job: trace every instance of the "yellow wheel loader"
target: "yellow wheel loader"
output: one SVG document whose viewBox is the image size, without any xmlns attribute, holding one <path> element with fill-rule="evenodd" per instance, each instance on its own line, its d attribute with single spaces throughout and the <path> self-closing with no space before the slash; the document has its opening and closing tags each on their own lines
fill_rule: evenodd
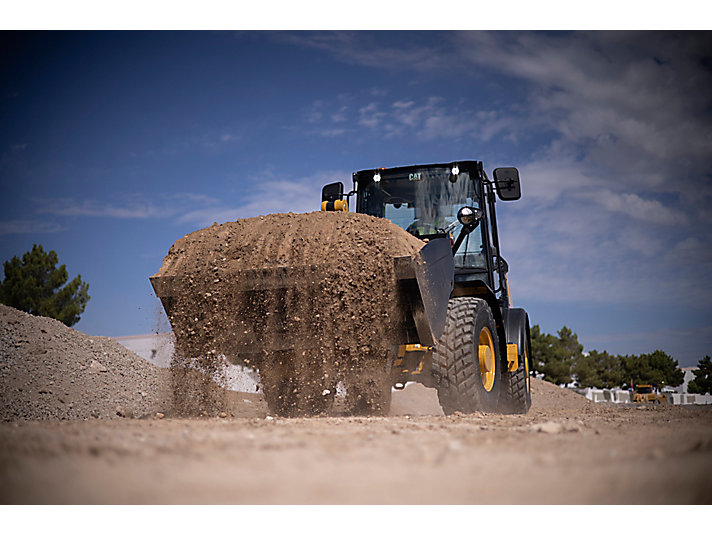
<svg viewBox="0 0 712 534">
<path fill-rule="evenodd" d="M 665 394 L 660 394 L 655 391 L 652 385 L 648 384 L 636 385 L 633 392 L 632 402 L 637 403 L 649 403 L 658 404 L 667 402 L 667 398 Z"/>
<path fill-rule="evenodd" d="M 512 307 L 507 279 L 508 266 L 501 253 L 495 207 L 496 196 L 503 201 L 514 201 L 521 197 L 519 174 L 516 168 L 498 168 L 493 171 L 493 181 L 488 178 L 481 161 L 461 161 L 453 163 L 363 170 L 353 174 L 357 212 L 386 218 L 426 242 L 423 254 L 431 247 L 438 247 L 442 266 L 431 273 L 428 279 L 416 277 L 422 296 L 433 296 L 427 317 L 430 328 L 419 327 L 419 313 L 414 313 L 415 331 L 409 331 L 408 344 L 400 345 L 392 370 L 392 379 L 396 388 L 402 388 L 407 381 L 416 381 L 437 389 L 440 403 L 445 413 L 483 411 L 488 412 L 527 413 L 531 404 L 530 376 L 531 362 L 529 319 L 524 309 Z M 345 198 L 337 183 L 324 187 L 322 209 L 329 209 L 330 203 Z M 452 264 L 445 260 L 445 255 L 452 256 Z"/>
<path fill-rule="evenodd" d="M 380 414 L 388 412 L 392 387 L 401 388 L 413 380 L 436 389 L 445 414 L 479 412 L 527 413 L 531 405 L 530 372 L 532 368 L 529 320 L 525 310 L 512 307 L 507 279 L 508 266 L 501 253 L 495 208 L 496 197 L 505 202 L 521 198 L 519 174 L 516 168 L 496 168 L 490 180 L 481 161 L 459 161 L 450 163 L 367 169 L 353 173 L 353 190 L 345 194 L 341 181 L 322 188 L 321 210 L 330 223 L 349 222 L 342 227 L 355 240 L 364 216 L 390 220 L 406 238 L 416 243 L 415 252 L 384 258 L 379 272 L 360 273 L 366 263 L 353 254 L 330 270 L 318 257 L 307 260 L 298 252 L 299 261 L 285 256 L 235 271 L 228 295 L 217 293 L 229 277 L 224 266 L 233 261 L 246 265 L 250 252 L 241 244 L 230 244 L 231 231 L 218 229 L 225 237 L 215 258 L 207 253 L 194 259 L 186 245 L 175 244 L 158 273 L 150 278 L 171 322 L 181 355 L 220 353 L 258 369 L 270 411 L 283 416 L 310 415 L 330 410 L 339 380 L 345 384 L 348 413 Z M 392 308 L 347 316 L 347 321 L 334 321 L 328 310 L 344 311 L 358 275 L 374 283 L 389 279 L 393 284 L 374 285 L 389 294 L 377 295 Z M 278 239 L 307 244 L 318 235 L 260 236 L 261 240 L 281 255 L 287 249 Z M 184 312 L 180 303 L 210 301 L 199 312 Z M 388 240 L 371 240 L 371 250 L 386 250 Z M 340 254 L 329 242 L 320 242 L 325 254 Z M 351 338 L 345 332 L 357 331 L 358 346 L 348 346 Z M 240 229 L 247 224 L 260 225 L 259 220 L 242 220 Z M 186 269 L 191 260 L 199 268 L 191 274 Z M 350 204 L 355 205 L 356 214 L 348 214 Z M 283 233 L 294 233 L 285 222 Z"/>
</svg>

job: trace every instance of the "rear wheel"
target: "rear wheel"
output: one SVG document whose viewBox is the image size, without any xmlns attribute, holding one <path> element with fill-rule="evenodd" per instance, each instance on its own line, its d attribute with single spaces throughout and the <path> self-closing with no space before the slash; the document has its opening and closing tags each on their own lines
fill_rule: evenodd
<svg viewBox="0 0 712 534">
<path fill-rule="evenodd" d="M 531 387 L 529 369 L 529 351 L 528 342 L 525 340 L 523 344 L 524 352 L 518 355 L 519 360 L 517 370 L 513 372 L 503 372 L 502 377 L 502 390 L 501 411 L 504 413 L 519 414 L 524 414 L 528 412 L 531 406 Z"/>
<path fill-rule="evenodd" d="M 499 401 L 502 362 L 496 326 L 491 310 L 485 300 L 471 297 L 451 298 L 448 305 L 448 315 L 444 332 L 433 353 L 433 373 L 440 403 L 443 410 L 448 415 L 455 412 L 470 413 L 476 411 L 497 412 Z"/>
</svg>

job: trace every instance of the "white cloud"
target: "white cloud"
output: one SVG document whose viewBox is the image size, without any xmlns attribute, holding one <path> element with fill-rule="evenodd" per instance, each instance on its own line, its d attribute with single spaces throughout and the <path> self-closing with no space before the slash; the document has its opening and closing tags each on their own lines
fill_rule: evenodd
<svg viewBox="0 0 712 534">
<path fill-rule="evenodd" d="M 701 67 L 701 58 L 712 53 L 712 46 L 705 35 L 692 33 L 652 32 L 583 32 L 548 34 L 533 32 L 470 32 L 457 34 L 456 43 L 463 57 L 471 62 L 529 82 L 531 112 L 540 114 L 554 130 L 571 143 L 593 145 L 591 156 L 614 168 L 626 163 L 628 168 L 640 171 L 659 170 L 659 164 L 678 165 L 674 158 L 698 158 L 709 164 L 712 135 L 710 116 L 712 71 Z"/>
<path fill-rule="evenodd" d="M 215 222 L 222 223 L 239 219 L 274 213 L 305 213 L 319 210 L 321 202 L 321 188 L 328 183 L 341 180 L 345 185 L 344 190 L 348 191 L 350 187 L 349 173 L 342 171 L 334 172 L 320 172 L 308 177 L 292 180 L 275 179 L 268 174 L 258 180 L 254 181 L 252 186 L 242 192 L 240 204 L 236 206 L 227 206 L 223 204 L 191 210 L 178 217 L 178 222 L 194 224 L 198 227 L 207 227 Z"/>
<path fill-rule="evenodd" d="M 663 205 L 660 201 L 645 199 L 636 194 L 628 193 L 615 193 L 611 191 L 602 189 L 597 191 L 579 194 L 580 198 L 588 198 L 610 212 L 618 212 L 638 220 L 657 224 L 678 225 L 689 223 L 686 215 Z"/>
<path fill-rule="evenodd" d="M 386 116 L 386 112 L 379 111 L 379 105 L 376 103 L 371 103 L 365 106 L 364 106 L 359 109 L 359 118 L 358 122 L 360 125 L 372 128 L 378 127 L 381 123 L 382 119 Z"/>
<path fill-rule="evenodd" d="M 482 141 L 488 141 L 498 135 L 505 134 L 509 137 L 515 120 L 498 110 L 488 109 L 471 109 L 464 103 L 455 105 L 438 96 L 432 96 L 421 99 L 399 100 L 392 101 L 382 100 L 369 102 L 353 110 L 346 106 L 339 106 L 336 110 L 330 111 L 328 103 L 320 101 L 316 112 L 316 104 L 307 113 L 307 121 L 311 124 L 318 125 L 310 131 L 316 135 L 332 137 L 355 131 L 348 128 L 332 128 L 331 123 L 344 122 L 348 121 L 361 127 L 376 131 L 387 138 L 414 137 L 424 142 L 440 139 L 472 138 Z"/>
<path fill-rule="evenodd" d="M 61 198 L 49 200 L 45 199 L 37 199 L 40 204 L 39 212 L 63 216 L 94 217 L 128 219 L 147 219 L 167 216 L 171 212 L 170 208 L 156 205 L 154 201 L 140 197 L 128 199 L 123 205 L 106 203 L 91 199 Z"/>
<path fill-rule="evenodd" d="M 53 233 L 62 231 L 65 229 L 59 224 L 52 221 L 46 221 L 34 219 L 16 219 L 14 220 L 0 221 L 0 235 L 27 234 Z"/>
<path fill-rule="evenodd" d="M 439 54 L 434 51 L 432 46 L 426 45 L 411 44 L 407 46 L 391 46 L 382 40 L 389 35 L 384 34 L 365 32 L 301 32 L 297 33 L 280 33 L 275 35 L 276 38 L 294 45 L 316 49 L 329 53 L 344 62 L 371 67 L 387 67 L 393 70 L 413 70 L 423 72 L 430 71 L 441 66 Z M 374 91 L 383 91 L 377 87 Z"/>
</svg>

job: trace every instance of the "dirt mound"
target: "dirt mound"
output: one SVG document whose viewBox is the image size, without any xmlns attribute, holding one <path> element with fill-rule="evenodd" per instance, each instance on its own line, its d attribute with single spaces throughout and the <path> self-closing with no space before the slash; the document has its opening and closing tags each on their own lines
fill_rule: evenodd
<svg viewBox="0 0 712 534">
<path fill-rule="evenodd" d="M 167 370 L 156 367 L 109 338 L 87 336 L 53 319 L 34 316 L 0 304 L 0 419 L 6 421 L 22 419 L 74 419 L 136 417 L 168 411 L 172 405 Z"/>
<path fill-rule="evenodd" d="M 531 413 L 541 413 L 568 412 L 566 411 L 578 412 L 594 404 L 584 396 L 546 381 L 532 378 L 531 382 L 532 402 Z"/>
<path fill-rule="evenodd" d="M 401 330 L 406 306 L 397 296 L 393 257 L 413 255 L 424 243 L 387 220 L 357 213 L 315 212 L 304 214 L 275 214 L 216 225 L 187 235 L 172 246 L 157 276 L 171 282 L 171 297 L 161 297 L 176 337 L 176 357 L 173 366 L 177 398 L 184 389 L 185 369 L 198 369 L 220 380 L 222 353 L 233 362 L 259 368 L 267 401 L 275 412 L 285 415 L 314 414 L 330 408 L 338 382 L 344 383 L 354 411 L 387 410 L 388 352 L 397 342 L 392 334 Z M 202 395 L 201 403 L 212 408 L 224 402 L 220 395 Z M 190 398 L 190 405 L 197 410 L 204 409 Z"/>
</svg>

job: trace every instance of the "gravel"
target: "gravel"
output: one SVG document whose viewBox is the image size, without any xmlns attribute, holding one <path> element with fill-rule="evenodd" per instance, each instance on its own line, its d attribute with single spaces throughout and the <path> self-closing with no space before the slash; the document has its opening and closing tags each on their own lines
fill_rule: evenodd
<svg viewBox="0 0 712 534">
<path fill-rule="evenodd" d="M 27 419 L 48 420 L 77 420 L 143 417 L 171 411 L 172 399 L 169 370 L 156 367 L 110 338 L 88 336 L 50 318 L 33 316 L 5 305 L 0 305 L 0 421 L 11 421 Z"/>
</svg>

